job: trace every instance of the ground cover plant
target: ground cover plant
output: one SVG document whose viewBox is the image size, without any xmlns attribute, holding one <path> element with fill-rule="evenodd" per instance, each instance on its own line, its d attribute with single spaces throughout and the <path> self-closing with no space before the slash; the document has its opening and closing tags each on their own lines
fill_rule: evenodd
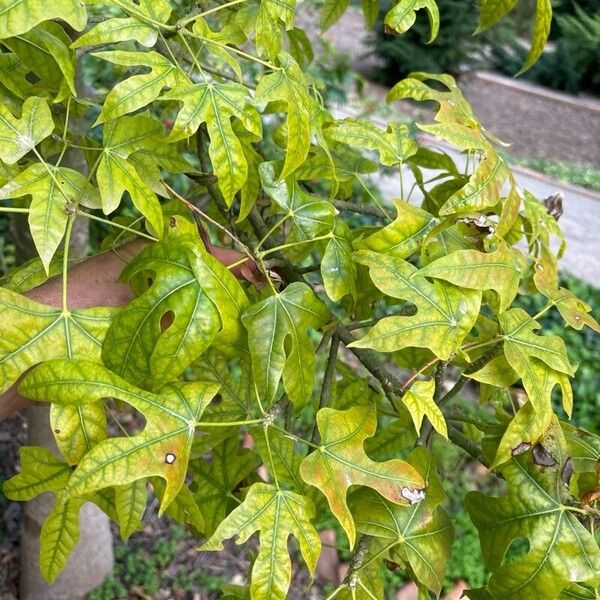
<svg viewBox="0 0 600 600">
<path fill-rule="evenodd" d="M 203 550 L 218 552 L 231 537 L 242 545 L 258 532 L 258 549 L 245 586 L 225 586 L 227 598 L 285 598 L 291 581 L 290 538 L 312 576 L 322 546 L 314 523 L 326 514 L 343 531 L 351 562 L 347 576 L 328 598 L 382 598 L 385 569 L 400 569 L 418 584 L 422 599 L 440 594 L 454 533 L 435 459 L 451 445 L 491 470 L 497 495 L 470 492 L 463 502 L 478 533 L 489 577 L 469 598 L 595 598 L 600 580 L 600 550 L 597 537 L 600 439 L 558 418 L 552 398 L 556 387 L 567 418 L 577 403 L 569 381 L 576 371 L 560 335 L 539 333 L 541 318 L 552 312 L 565 328 L 600 330 L 587 304 L 559 284 L 556 265 L 565 245 L 553 212 L 517 184 L 491 133 L 483 129 L 451 76 L 418 72 L 397 83 L 388 94 L 389 103 L 408 98 L 436 105 L 434 121 L 416 126 L 467 153 L 467 171 L 459 171 L 448 155 L 420 144 L 405 124 L 391 122 L 385 130 L 359 118 L 334 119 L 308 66 L 313 57 L 308 36 L 294 25 L 294 0 L 236 0 L 197 8 L 186 2 L 114 0 L 100 2 L 19 0 L 0 3 L 0 161 L 0 212 L 26 218 L 38 257 L 10 272 L 1 286 L 0 393 L 17 384 L 23 397 L 51 404 L 51 425 L 62 459 L 39 447 L 21 447 L 21 472 L 2 486 L 7 497 L 21 501 L 52 491 L 56 503 L 41 532 L 40 568 L 49 582 L 61 572 L 78 537 L 78 510 L 91 500 L 117 522 L 124 540 L 140 528 L 151 486 L 162 512 L 193 529 Z M 73 307 L 71 285 L 82 272 L 69 257 L 74 228 L 83 218 L 108 228 L 100 251 L 131 257 L 120 278 L 136 295 L 124 306 Z M 387 14 L 384 26 L 402 34 L 427 13 L 433 39 L 439 27 L 435 1 L 400 0 Z M 362 179 L 381 168 L 398 171 L 398 194 L 392 203 L 379 203 Z M 542 51 L 552 17 L 549 1 L 538 0 L 530 51 L 523 68 L 531 66 Z M 62 280 L 61 307 L 46 306 L 26 295 L 52 276 Z M 480 30 L 502 18 L 516 3 L 481 2 Z M 321 8 L 324 28 L 341 16 L 348 2 L 327 0 Z M 533 315 L 515 305 L 515 299 L 541 294 L 546 300 Z M 467 407 L 457 397 L 468 381 L 478 388 L 480 405 Z M 376 20 L 378 3 L 367 0 L 362 5 L 368 24 Z M 126 405 L 135 416 L 134 429 L 118 420 Z M 409 190 L 402 177 L 407 166 L 417 181 Z"/>
</svg>

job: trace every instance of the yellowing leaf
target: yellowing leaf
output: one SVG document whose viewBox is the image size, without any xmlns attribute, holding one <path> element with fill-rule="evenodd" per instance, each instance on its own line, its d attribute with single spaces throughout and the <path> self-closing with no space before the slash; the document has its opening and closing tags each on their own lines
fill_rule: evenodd
<svg viewBox="0 0 600 600">
<path fill-rule="evenodd" d="M 436 431 L 446 438 L 448 437 L 447 426 L 443 415 L 440 409 L 435 403 L 433 397 L 435 390 L 435 383 L 432 379 L 428 381 L 415 381 L 402 397 L 402 401 L 406 406 L 410 413 L 417 433 L 420 433 L 423 417 L 427 417 Z"/>
<path fill-rule="evenodd" d="M 439 109 L 435 116 L 436 121 L 443 124 L 461 125 L 471 130 L 471 135 L 478 137 L 480 145 L 484 142 L 482 135 L 478 130 L 480 126 L 469 103 L 465 99 L 454 78 L 446 74 L 435 74 L 420 72 L 415 72 L 395 85 L 388 93 L 386 100 L 389 103 L 393 101 L 409 98 L 419 101 L 436 101 L 439 105 Z M 446 89 L 440 89 L 439 84 L 434 87 L 427 84 L 428 79 L 441 84 Z"/>
<path fill-rule="evenodd" d="M 377 491 L 385 498 L 396 504 L 408 504 L 412 498 L 418 496 L 425 484 L 418 472 L 406 462 L 397 459 L 384 462 L 374 462 L 366 454 L 363 447 L 366 438 L 372 437 L 376 430 L 377 422 L 374 409 L 368 406 L 360 406 L 343 411 L 327 408 L 321 409 L 317 414 L 317 423 L 322 443 L 301 462 L 300 471 L 302 478 L 308 483 L 318 488 L 326 497 L 332 511 L 348 536 L 350 547 L 354 546 L 356 535 L 356 528 L 347 504 L 346 493 L 351 486 L 358 485 L 369 487 Z"/>
<path fill-rule="evenodd" d="M 382 552 L 387 548 L 386 554 L 393 562 L 408 563 L 419 582 L 425 585 L 436 594 L 440 593 L 443 583 L 446 563 L 449 558 L 454 536 L 451 522 L 447 514 L 439 505 L 446 498 L 437 474 L 435 462 L 431 454 L 422 448 L 418 448 L 410 454 L 407 460 L 420 474 L 427 483 L 427 493 L 421 502 L 408 506 L 392 504 L 371 490 L 363 489 L 351 495 L 350 502 L 358 530 L 364 534 L 376 537 Z"/>
<path fill-rule="evenodd" d="M 333 123 L 327 130 L 327 134 L 337 141 L 364 148 L 378 151 L 381 164 L 388 166 L 394 166 L 402 163 L 417 152 L 417 143 L 410 139 L 407 126 L 399 123 L 389 123 L 388 130 L 384 131 L 369 121 L 348 118 Z"/>
<path fill-rule="evenodd" d="M 535 64 L 541 55 L 549 35 L 552 19 L 552 5 L 550 0 L 536 0 L 536 8 L 535 17 L 530 50 L 527 56 L 524 64 L 518 72 L 520 74 L 527 70 Z"/>
<path fill-rule="evenodd" d="M 275 58 L 281 50 L 281 37 L 279 21 L 282 22 L 286 30 L 292 29 L 294 24 L 296 5 L 296 0 L 260 0 L 260 4 L 256 20 L 256 45 L 263 53 L 272 58 Z"/>
<path fill-rule="evenodd" d="M 417 308 L 417 313 L 412 316 L 393 316 L 383 318 L 361 339 L 350 345 L 354 347 L 364 347 L 386 352 L 391 352 L 410 347 L 428 348 L 442 360 L 446 360 L 457 347 L 472 328 L 479 313 L 481 292 L 461 289 L 445 283 L 435 282 L 431 284 L 420 273 L 416 267 L 401 259 L 372 252 L 362 251 L 357 253 L 356 261 L 369 267 L 371 279 L 384 294 L 413 303 Z"/>
<path fill-rule="evenodd" d="M 309 328 L 317 329 L 325 323 L 329 313 L 323 303 L 315 297 L 312 291 L 306 284 L 295 282 L 282 291 L 252 306 L 243 313 L 242 320 L 248 332 L 254 378 L 258 393 L 269 405 L 275 398 L 280 380 L 283 379 L 283 386 L 290 399 L 298 408 L 304 406 L 312 396 L 315 373 L 314 367 L 315 351 L 308 335 Z"/>
<path fill-rule="evenodd" d="M 354 245 L 360 249 L 370 250 L 403 259 L 407 258 L 418 250 L 422 239 L 435 223 L 434 217 L 429 213 L 402 200 L 395 200 L 394 204 L 396 208 L 397 215 L 394 221 L 362 240 L 357 240 Z"/>
<path fill-rule="evenodd" d="M 38 97 L 30 96 L 23 102 L 21 117 L 17 120 L 6 106 L 0 106 L 0 160 L 8 164 L 13 164 L 28 153 L 40 142 L 50 135 L 54 128 L 51 112 L 45 99 Z"/>
<path fill-rule="evenodd" d="M 51 360 L 39 365 L 25 377 L 19 388 L 21 393 L 32 399 L 66 405 L 81 405 L 97 402 L 110 397 L 126 402 L 141 412 L 147 420 L 142 433 L 128 437 L 109 438 L 99 443 L 84 456 L 71 476 L 65 492 L 72 497 L 81 497 L 106 487 L 128 484 L 147 477 L 158 476 L 166 480 L 166 490 L 161 502 L 161 512 L 173 501 L 184 483 L 192 442 L 203 411 L 219 389 L 217 385 L 198 382 L 164 386 L 158 395 L 134 387 L 118 376 L 97 364 L 85 361 Z"/>
<path fill-rule="evenodd" d="M 115 487 L 115 505 L 120 528 L 120 532 L 122 539 L 126 541 L 140 526 L 146 508 L 147 500 L 147 483 L 145 479 L 140 479 L 129 484 Z"/>
<path fill-rule="evenodd" d="M 493 25 L 509 13 L 511 12 L 518 2 L 518 0 L 481 0 L 480 5 L 480 17 L 477 32 L 480 32 Z"/>
<path fill-rule="evenodd" d="M 401 0 L 385 15 L 385 26 L 402 34 L 409 30 L 413 25 L 416 19 L 416 11 L 423 8 L 427 10 L 430 23 L 431 31 L 429 42 L 432 42 L 437 36 L 439 29 L 439 11 L 435 0 Z"/>
<path fill-rule="evenodd" d="M 315 101 L 309 94 L 304 74 L 295 60 L 283 51 L 279 56 L 281 67 L 272 73 L 260 78 L 254 99 L 256 104 L 281 101 L 287 105 L 287 145 L 284 164 L 279 178 L 284 178 L 295 171 L 304 161 L 309 152 L 312 133 L 320 134 L 320 125 L 318 121 L 318 117 L 320 110 Z"/>
<path fill-rule="evenodd" d="M 207 550 L 217 551 L 223 549 L 222 541 L 237 535 L 237 544 L 244 543 L 256 531 L 260 531 L 260 549 L 252 569 L 250 588 L 250 597 L 259 600 L 282 600 L 286 597 L 291 578 L 291 564 L 288 552 L 288 540 L 291 534 L 298 540 L 301 553 L 311 575 L 314 573 L 321 546 L 320 538 L 311 521 L 315 517 L 313 504 L 310 499 L 290 491 L 285 491 L 267 483 L 255 483 L 251 487 L 243 503 L 230 514 L 219 526 L 214 534 L 201 548 Z"/>
<path fill-rule="evenodd" d="M 133 14 L 138 15 L 124 18 L 110 18 L 102 21 L 81 36 L 72 44 L 72 48 L 94 45 L 101 45 L 124 41 L 133 40 L 147 47 L 152 47 L 156 43 L 160 29 L 156 24 L 161 23 L 166 23 L 171 13 L 171 6 L 167 0 L 140 0 L 139 4 L 126 4 L 127 8 L 134 8 Z"/>
<path fill-rule="evenodd" d="M 7 199 L 28 196 L 32 197 L 28 219 L 33 240 L 44 267 L 48 272 L 50 262 L 63 238 L 69 216 L 68 212 L 80 203 L 96 209 L 99 204 L 98 193 L 81 173 L 69 168 L 35 163 L 19 174 L 15 178 L 0 189 L 0 199 Z"/>
<path fill-rule="evenodd" d="M 50 4 L 41 0 L 0 0 L 0 39 L 17 36 L 28 31 L 41 22 L 56 19 L 61 19 L 78 31 L 84 30 L 87 20 L 87 14 L 84 1 L 78 0 L 58 0 Z"/>
<path fill-rule="evenodd" d="M 255 108 L 251 105 L 247 90 L 243 85 L 235 83 L 204 83 L 178 87 L 163 95 L 163 99 L 180 100 L 183 104 L 168 139 L 173 141 L 189 137 L 194 134 L 202 123 L 207 123 L 210 140 L 209 153 L 214 171 L 218 178 L 218 184 L 228 206 L 232 204 L 235 193 L 239 191 L 245 182 L 248 174 L 247 164 L 241 143 L 232 128 L 231 118 L 239 119 L 245 128 L 260 138 L 262 134 L 261 122 Z"/>
<path fill-rule="evenodd" d="M 71 465 L 77 464 L 83 456 L 87 452 L 95 445 L 107 437 L 107 426 L 105 409 L 103 405 L 97 404 L 78 406 L 63 406 L 54 403 L 50 409 L 50 425 L 57 445 L 65 460 Z M 87 359 L 91 357 L 84 355 L 80 357 Z"/>
<path fill-rule="evenodd" d="M 163 221 L 161 208 L 155 193 L 142 179 L 132 164 L 127 160 L 130 154 L 138 150 L 142 150 L 158 143 L 163 131 L 162 123 L 146 114 L 139 114 L 132 117 L 122 116 L 106 124 L 104 128 L 102 153 L 96 175 L 104 213 L 109 215 L 119 206 L 124 192 L 128 191 L 134 205 L 148 221 L 153 231 L 160 236 L 163 229 Z"/>
<path fill-rule="evenodd" d="M 439 214 L 443 216 L 456 213 L 466 213 L 480 211 L 498 204 L 501 196 L 500 191 L 510 172 L 505 162 L 494 152 L 488 152 L 486 157 L 481 161 L 471 176 L 467 184 L 449 198 L 440 209 Z"/>
<path fill-rule="evenodd" d="M 493 290 L 497 293 L 500 301 L 499 311 L 503 312 L 510 306 L 517 293 L 525 262 L 523 255 L 518 250 L 509 248 L 506 244 L 502 243 L 495 252 L 486 253 L 475 250 L 458 250 L 440 258 L 427 265 L 418 272 L 423 276 L 437 278 L 445 280 L 457 286 L 484 291 Z"/>
<path fill-rule="evenodd" d="M 189 82 L 188 78 L 166 58 L 155 52 L 105 51 L 92 54 L 97 57 L 117 65 L 129 67 L 136 66 L 150 67 L 150 72 L 132 76 L 113 87 L 105 98 L 101 113 L 95 124 L 99 124 L 142 108 L 156 99 L 165 87 L 173 87 Z"/>
<path fill-rule="evenodd" d="M 593 537 L 571 509 L 571 499 L 560 477 L 566 460 L 562 435 L 555 431 L 542 441 L 548 459 L 554 465 L 536 464 L 535 454 L 529 450 L 499 468 L 508 486 L 508 493 L 499 498 L 492 498 L 478 492 L 471 492 L 466 496 L 465 503 L 471 517 L 479 531 L 483 555 L 487 567 L 492 571 L 487 590 L 491 598 L 518 598 L 522 600 L 538 600 L 541 592 L 547 598 L 557 598 L 562 590 L 571 582 L 584 581 L 597 576 L 600 569 L 600 550 Z M 527 538 L 529 550 L 507 562 L 503 560 L 509 547 L 518 538 Z"/>
<path fill-rule="evenodd" d="M 524 369 L 523 361 L 536 358 L 542 361 L 554 370 L 573 376 L 576 369 L 569 362 L 564 341 L 556 335 L 537 336 L 533 332 L 540 327 L 539 323 L 531 318 L 523 309 L 515 308 L 500 315 L 500 323 L 504 336 L 504 349 L 508 362 L 521 376 Z"/>
<path fill-rule="evenodd" d="M 84 358 L 92 360 L 100 358 L 101 345 L 115 310 L 107 308 L 79 309 L 66 313 L 59 309 L 37 303 L 4 288 L 0 288 L 0 307 L 4 319 L 3 334 L 0 338 L 0 394 L 11 387 L 24 372 L 38 363 L 51 358 Z"/>
<path fill-rule="evenodd" d="M 548 411 L 542 412 L 535 410 L 534 406 L 531 402 L 527 402 L 520 408 L 507 427 L 502 437 L 496 454 L 490 468 L 494 468 L 510 460 L 513 455 L 517 455 L 523 451 L 533 447 L 546 432 L 551 423 L 552 413 Z"/>
</svg>

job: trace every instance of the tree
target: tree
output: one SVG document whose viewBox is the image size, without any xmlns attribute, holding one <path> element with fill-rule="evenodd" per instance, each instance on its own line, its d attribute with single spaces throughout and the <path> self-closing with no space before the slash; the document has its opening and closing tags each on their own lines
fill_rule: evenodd
<svg viewBox="0 0 600 600">
<path fill-rule="evenodd" d="M 39 257 L 11 273 L 0 292 L 4 315 L 0 348 L 0 392 L 18 382 L 21 395 L 51 405 L 51 424 L 62 460 L 37 447 L 21 448 L 21 473 L 3 485 L 6 495 L 19 500 L 52 491 L 56 504 L 42 532 L 41 569 L 51 581 L 65 564 L 77 536 L 79 507 L 91 500 L 119 524 L 124 539 L 140 527 L 150 486 L 164 512 L 195 529 L 206 550 L 217 551 L 232 536 L 242 543 L 258 531 L 260 547 L 245 588 L 228 590 L 231 598 L 284 599 L 291 581 L 288 539 L 294 538 L 307 569 L 313 574 L 321 547 L 314 516 L 328 511 L 345 531 L 353 559 L 346 579 L 330 597 L 381 598 L 381 566 L 396 562 L 417 582 L 423 596 L 439 594 L 452 533 L 431 441 L 456 445 L 504 478 L 508 490 L 499 498 L 469 493 L 465 502 L 478 529 L 491 578 L 485 588 L 467 592 L 473 598 L 594 597 L 600 571 L 600 551 L 596 539 L 600 440 L 557 418 L 550 398 L 559 387 L 567 416 L 574 405 L 569 380 L 575 371 L 560 337 L 538 334 L 540 314 L 557 309 L 568 327 L 600 329 L 584 303 L 558 285 L 556 239 L 563 240 L 555 220 L 533 196 L 519 187 L 451 76 L 416 72 L 390 89 L 388 102 L 408 98 L 437 104 L 434 123 L 417 125 L 467 154 L 467 171 L 461 173 L 448 155 L 418 143 L 405 125 L 391 122 L 385 130 L 361 119 L 333 119 L 306 70 L 313 54 L 306 34 L 294 26 L 294 0 L 238 0 L 191 10 L 187 2 L 112 0 L 86 4 L 73 0 L 0 3 L 1 82 L 0 212 L 26 214 Z M 111 228 L 101 248 L 118 253 L 122 240 L 141 237 L 146 243 L 119 276 L 136 294 L 124 307 L 75 308 L 71 301 L 69 243 L 76 215 Z M 363 193 L 362 176 L 382 167 L 398 169 L 401 184 L 392 208 Z M 386 25 L 401 34 L 411 27 L 420 8 L 429 14 L 432 39 L 439 29 L 436 3 L 399 1 L 387 14 Z M 552 13 L 547 0 L 538 0 L 528 67 L 540 56 Z M 60 309 L 22 295 L 55 275 L 63 279 Z M 111 434 L 107 423 L 124 404 L 144 415 L 140 431 Z M 466 415 L 453 401 L 468 381 L 479 387 L 482 405 Z M 538 292 L 547 298 L 545 309 L 533 316 L 512 305 L 517 295 Z M 492 25 L 515 4 L 481 3 L 480 30 Z M 87 176 L 62 164 L 68 148 L 83 150 L 89 167 Z M 327 0 L 322 10 L 324 27 L 340 17 L 348 2 Z M 237 250 L 235 262 L 216 260 L 213 244 Z M 523 537 L 529 548 L 507 563 L 504 555 Z M 366 20 L 373 23 L 378 3 L 363 2 Z M 405 165 L 417 180 L 409 191 L 401 180 Z M 241 451 L 240 436 L 247 433 L 255 440 L 253 450 Z M 424 196 L 422 207 L 409 202 L 416 189 Z M 86 91 L 76 94 L 75 77 L 84 79 Z M 262 482 L 253 474 L 260 464 L 268 475 Z M 520 401 L 510 395 L 514 385 L 524 388 Z M 410 366 L 410 376 L 400 376 L 397 365 Z"/>
</svg>

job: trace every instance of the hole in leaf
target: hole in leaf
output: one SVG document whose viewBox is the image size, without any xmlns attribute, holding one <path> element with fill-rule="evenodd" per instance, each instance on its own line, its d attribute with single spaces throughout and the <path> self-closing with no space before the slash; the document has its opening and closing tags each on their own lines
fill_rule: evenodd
<svg viewBox="0 0 600 600">
<path fill-rule="evenodd" d="M 146 424 L 146 420 L 142 413 L 131 406 L 121 401 L 115 400 L 110 400 L 106 403 L 109 431 L 109 435 L 113 437 L 125 437 L 134 435 L 142 431 Z"/>
<path fill-rule="evenodd" d="M 164 332 L 173 324 L 175 316 L 173 311 L 169 310 L 162 315 L 160 321 L 160 328 L 161 332 Z"/>
</svg>

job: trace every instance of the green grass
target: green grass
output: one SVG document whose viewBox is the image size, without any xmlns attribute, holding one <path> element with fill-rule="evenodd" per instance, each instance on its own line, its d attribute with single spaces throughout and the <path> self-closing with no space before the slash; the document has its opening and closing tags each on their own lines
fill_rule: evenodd
<svg viewBox="0 0 600 600">
<path fill-rule="evenodd" d="M 525 159 L 512 156 L 506 156 L 507 160 L 511 163 L 529 168 L 564 182 L 581 186 L 591 190 L 600 191 L 600 170 L 587 165 L 580 165 L 567 163 L 550 159 Z"/>
</svg>

